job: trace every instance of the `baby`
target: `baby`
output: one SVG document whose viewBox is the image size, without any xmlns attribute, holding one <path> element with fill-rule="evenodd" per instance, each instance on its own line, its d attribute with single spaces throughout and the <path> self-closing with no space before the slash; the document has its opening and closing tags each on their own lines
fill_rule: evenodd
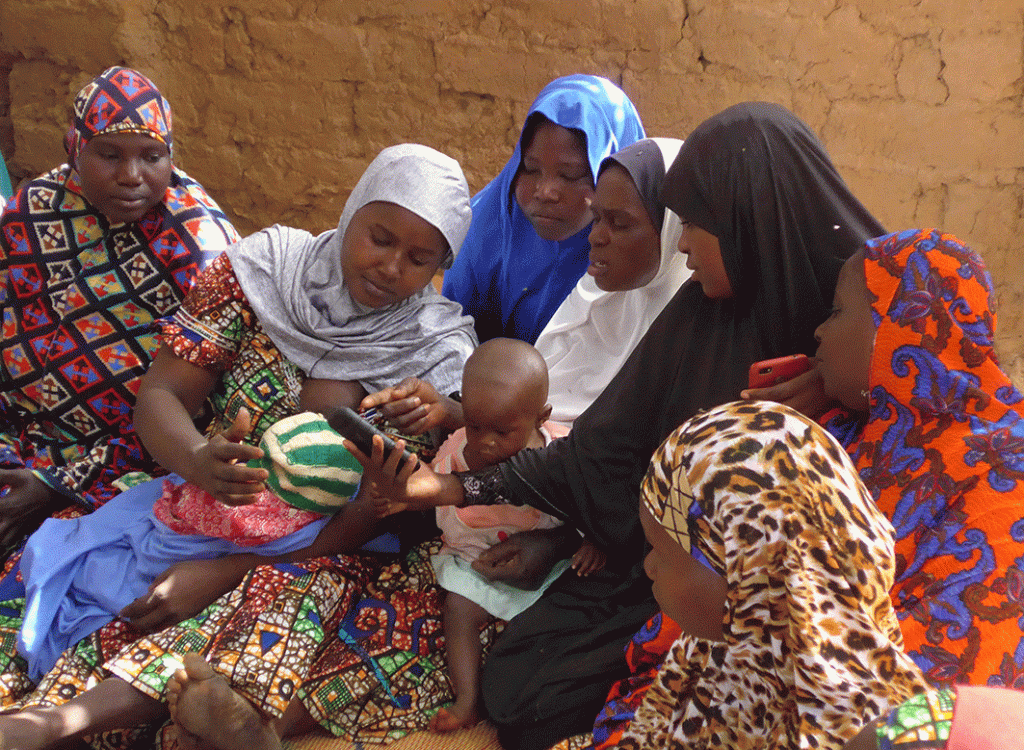
<svg viewBox="0 0 1024 750">
<path fill-rule="evenodd" d="M 510 619 L 536 601 L 547 586 L 570 566 L 567 552 L 576 549 L 570 564 L 582 576 L 600 570 L 605 562 L 603 553 L 556 519 L 528 506 L 495 505 L 462 507 L 446 506 L 436 508 L 437 522 L 443 533 L 444 548 L 432 560 L 439 584 L 447 591 L 443 615 L 450 674 L 456 699 L 452 706 L 440 709 L 431 722 L 431 731 L 445 732 L 472 725 L 479 721 L 479 672 L 482 650 L 478 631 L 493 618 Z M 455 432 L 441 447 L 432 467 L 439 473 L 476 470 L 502 462 L 525 448 L 539 448 L 568 432 L 568 427 L 547 421 L 552 407 L 547 403 L 548 375 L 544 359 L 532 345 L 518 340 L 499 338 L 484 342 L 468 359 L 463 373 L 462 398 L 465 427 Z M 522 555 L 505 541 L 517 533 L 544 537 L 544 555 Z"/>
<path fill-rule="evenodd" d="M 115 617 L 120 610 L 144 594 L 157 576 L 171 565 L 183 559 L 212 558 L 247 551 L 269 559 L 294 553 L 299 557 L 340 539 L 344 548 L 357 546 L 369 537 L 377 519 L 375 500 L 361 484 L 361 467 L 342 445 L 342 439 L 319 413 L 305 412 L 280 420 L 267 429 L 261 441 L 263 456 L 249 463 L 267 470 L 266 487 L 252 504 L 228 507 L 195 485 L 176 479 L 153 480 L 124 492 L 93 513 L 76 519 L 49 519 L 28 539 L 21 566 L 26 592 L 25 612 L 18 639 L 18 651 L 25 657 L 33 680 L 45 674 L 63 651 Z M 320 537 L 333 514 L 342 510 L 328 533 Z M 240 419 L 247 424 L 248 416 L 240 412 Z"/>
</svg>

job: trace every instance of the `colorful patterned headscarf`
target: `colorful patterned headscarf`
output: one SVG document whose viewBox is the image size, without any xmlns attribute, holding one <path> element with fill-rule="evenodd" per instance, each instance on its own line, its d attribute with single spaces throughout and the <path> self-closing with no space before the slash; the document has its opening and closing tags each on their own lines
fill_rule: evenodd
<svg viewBox="0 0 1024 750">
<path fill-rule="evenodd" d="M 819 426 L 786 406 L 763 402 L 729 403 L 693 417 L 676 430 L 655 453 L 641 492 L 642 503 L 683 548 L 725 578 L 728 587 L 723 623 L 724 643 L 703 640 L 682 632 L 620 743 L 620 748 L 685 747 L 840 748 L 869 719 L 882 714 L 925 687 L 920 672 L 903 652 L 899 627 L 887 594 L 893 578 L 892 528 L 873 503 L 839 444 Z"/>
<path fill-rule="evenodd" d="M 909 652 L 932 682 L 985 684 L 1024 688 L 1024 427 L 1019 410 L 1022 396 L 998 365 L 993 348 L 995 322 L 991 280 L 980 257 L 954 237 L 934 230 L 911 230 L 870 240 L 865 249 L 865 273 L 877 329 L 870 373 L 871 409 L 862 433 L 849 448 L 863 480 L 896 530 L 896 585 L 891 593 Z"/>
<path fill-rule="evenodd" d="M 76 97 L 74 103 L 74 119 L 65 137 L 65 147 L 71 166 L 77 166 L 77 158 L 83 146 L 96 135 L 116 133 L 140 133 L 151 137 L 165 144 L 173 160 L 172 133 L 172 118 L 170 105 L 151 81 L 137 71 L 122 67 L 111 67 L 83 88 Z"/>
</svg>

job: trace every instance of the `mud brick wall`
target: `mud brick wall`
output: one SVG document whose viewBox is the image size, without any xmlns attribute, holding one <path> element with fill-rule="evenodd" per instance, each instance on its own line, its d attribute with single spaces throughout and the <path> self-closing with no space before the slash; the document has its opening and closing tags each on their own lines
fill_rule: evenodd
<svg viewBox="0 0 1024 750">
<path fill-rule="evenodd" d="M 1024 383 L 1024 266 L 1020 242 L 1024 154 L 1024 10 L 1018 0 L 737 0 L 299 0 L 211 2 L 188 0 L 4 0 L 0 5 L 0 146 L 15 179 L 41 173 L 64 160 L 61 141 L 74 92 L 110 64 L 128 64 L 148 74 L 169 98 L 174 108 L 177 163 L 205 185 L 245 233 L 278 221 L 318 231 L 334 226 L 349 190 L 369 160 L 383 147 L 403 140 L 427 143 L 461 160 L 473 190 L 481 188 L 507 161 L 528 105 L 548 79 L 575 71 L 602 74 L 621 84 L 636 104 L 650 134 L 683 137 L 702 119 L 737 101 L 763 98 L 791 108 L 820 134 L 848 182 L 889 229 L 937 225 L 962 237 L 983 254 L 997 282 L 1001 357 L 1018 384 Z"/>
</svg>

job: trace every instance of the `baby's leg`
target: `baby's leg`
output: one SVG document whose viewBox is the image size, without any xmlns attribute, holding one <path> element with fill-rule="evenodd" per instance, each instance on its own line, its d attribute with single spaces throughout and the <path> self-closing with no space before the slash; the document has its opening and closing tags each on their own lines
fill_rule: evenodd
<svg viewBox="0 0 1024 750">
<path fill-rule="evenodd" d="M 171 715 L 179 730 L 178 743 L 186 748 L 211 747 L 217 750 L 281 750 L 280 739 L 273 725 L 260 714 L 253 705 L 233 690 L 224 678 L 214 672 L 211 666 L 198 654 L 190 653 L 183 657 L 184 668 L 177 671 L 168 684 L 168 703 Z"/>
<path fill-rule="evenodd" d="M 108 678 L 64 704 L 54 707 L 27 708 L 15 713 L 0 716 L 0 749 L 5 750 L 37 750 L 60 746 L 63 742 L 110 730 L 135 726 L 166 717 L 167 710 L 163 703 L 144 694 L 119 678 Z"/>
<path fill-rule="evenodd" d="M 456 593 L 447 592 L 444 607 L 444 628 L 450 677 L 453 684 L 456 700 L 452 706 L 440 709 L 431 720 L 430 729 L 436 732 L 447 732 L 475 725 L 480 719 L 480 671 L 482 652 L 479 630 L 492 618 L 485 610 L 474 602 Z"/>
</svg>

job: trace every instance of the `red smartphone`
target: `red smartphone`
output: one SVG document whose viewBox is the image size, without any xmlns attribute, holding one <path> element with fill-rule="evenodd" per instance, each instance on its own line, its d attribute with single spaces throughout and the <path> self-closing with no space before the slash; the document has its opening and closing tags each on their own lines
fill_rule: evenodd
<svg viewBox="0 0 1024 750">
<path fill-rule="evenodd" d="M 805 354 L 797 354 L 756 362 L 750 366 L 748 377 L 748 388 L 763 388 L 772 386 L 790 379 L 811 369 L 811 362 Z"/>
</svg>

